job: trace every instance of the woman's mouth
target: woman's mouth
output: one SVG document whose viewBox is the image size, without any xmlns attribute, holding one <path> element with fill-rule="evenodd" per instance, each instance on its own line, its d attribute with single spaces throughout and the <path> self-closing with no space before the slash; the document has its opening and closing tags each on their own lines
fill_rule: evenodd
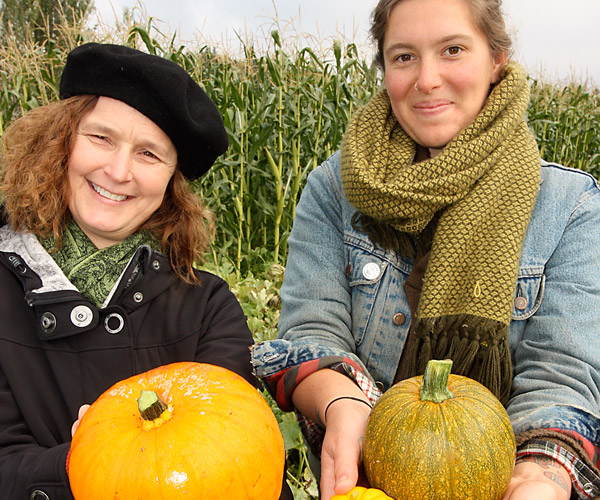
<svg viewBox="0 0 600 500">
<path fill-rule="evenodd" d="M 113 201 L 118 201 L 118 202 L 126 200 L 129 196 L 118 194 L 112 193 L 101 187 L 97 185 L 92 182 L 90 182 L 91 185 L 95 192 L 96 192 L 103 197 L 109 199 Z"/>
<path fill-rule="evenodd" d="M 415 110 L 421 113 L 436 113 L 444 111 L 449 108 L 452 103 L 446 100 L 436 100 L 434 101 L 426 101 L 417 103 L 413 106 Z"/>
</svg>

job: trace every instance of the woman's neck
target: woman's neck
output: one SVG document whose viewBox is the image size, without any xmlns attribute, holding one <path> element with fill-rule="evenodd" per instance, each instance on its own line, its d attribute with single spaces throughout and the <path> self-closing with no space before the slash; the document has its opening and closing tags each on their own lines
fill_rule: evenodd
<svg viewBox="0 0 600 500">
<path fill-rule="evenodd" d="M 435 158 L 437 156 L 442 152 L 442 148 L 429 148 L 419 145 L 417 145 L 415 157 L 415 163 L 417 163 L 431 158 Z"/>
</svg>

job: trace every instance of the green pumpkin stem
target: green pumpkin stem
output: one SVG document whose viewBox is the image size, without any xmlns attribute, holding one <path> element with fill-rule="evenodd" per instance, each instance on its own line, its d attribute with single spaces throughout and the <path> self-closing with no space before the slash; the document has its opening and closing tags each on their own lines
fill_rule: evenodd
<svg viewBox="0 0 600 500">
<path fill-rule="evenodd" d="M 423 377 L 423 382 L 420 388 L 420 401 L 431 401 L 436 403 L 440 403 L 446 400 L 454 397 L 452 393 L 448 388 L 448 381 L 452 366 L 452 360 L 448 359 L 444 360 L 431 360 L 427 363 Z"/>
<path fill-rule="evenodd" d="M 146 420 L 151 421 L 156 419 L 162 415 L 164 411 L 168 409 L 168 405 L 157 395 L 155 391 L 142 390 L 140 397 L 137 401 L 138 403 L 138 408 L 143 419 Z"/>
</svg>

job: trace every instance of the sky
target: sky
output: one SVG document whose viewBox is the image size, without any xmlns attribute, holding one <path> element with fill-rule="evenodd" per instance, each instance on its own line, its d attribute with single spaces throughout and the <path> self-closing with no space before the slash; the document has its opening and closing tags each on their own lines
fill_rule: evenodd
<svg viewBox="0 0 600 500">
<path fill-rule="evenodd" d="M 101 22 L 109 26 L 122 17 L 123 8 L 127 7 L 138 13 L 142 11 L 154 18 L 159 26 L 169 33 L 177 32 L 180 42 L 190 42 L 200 40 L 217 42 L 226 48 L 239 48 L 236 33 L 246 40 L 249 34 L 259 41 L 267 39 L 277 20 L 284 37 L 300 37 L 304 41 L 328 45 L 335 37 L 354 42 L 362 49 L 361 53 L 371 54 L 372 44 L 368 38 L 369 16 L 378 0 L 93 0 Z M 503 0 L 503 7 L 508 28 L 514 42 L 514 57 L 524 64 L 529 74 L 550 81 L 568 81 L 573 79 L 600 85 L 600 0 Z"/>
</svg>

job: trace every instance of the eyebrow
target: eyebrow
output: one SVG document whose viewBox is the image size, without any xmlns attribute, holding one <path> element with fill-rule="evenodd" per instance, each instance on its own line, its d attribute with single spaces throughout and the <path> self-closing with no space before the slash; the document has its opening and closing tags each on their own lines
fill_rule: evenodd
<svg viewBox="0 0 600 500">
<path fill-rule="evenodd" d="M 471 36 L 462 34 L 453 34 L 442 37 L 433 44 L 437 45 L 442 45 L 449 42 L 458 41 L 470 41 L 473 39 Z M 396 50 L 401 49 L 410 49 L 414 48 L 414 44 L 407 43 L 403 42 L 399 42 L 393 44 L 384 51 L 386 55 Z"/>
</svg>

